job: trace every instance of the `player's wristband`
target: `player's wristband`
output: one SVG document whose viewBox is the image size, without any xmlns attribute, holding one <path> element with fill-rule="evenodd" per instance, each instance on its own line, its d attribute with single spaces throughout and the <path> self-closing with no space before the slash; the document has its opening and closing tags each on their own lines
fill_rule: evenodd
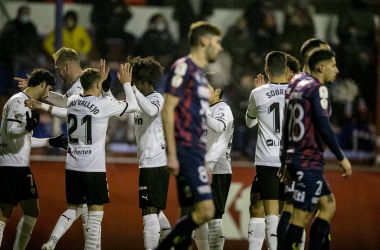
<svg viewBox="0 0 380 250">
<path fill-rule="evenodd" d="M 49 111 L 50 105 L 43 103 L 42 104 L 41 109 L 45 111 Z"/>
</svg>

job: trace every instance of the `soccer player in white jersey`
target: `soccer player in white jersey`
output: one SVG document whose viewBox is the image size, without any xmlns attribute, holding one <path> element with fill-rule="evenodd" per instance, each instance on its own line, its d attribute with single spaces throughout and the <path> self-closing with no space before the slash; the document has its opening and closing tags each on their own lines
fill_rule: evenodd
<svg viewBox="0 0 380 250">
<path fill-rule="evenodd" d="M 53 75 L 48 71 L 41 69 L 36 69 L 31 74 L 28 87 L 23 91 L 11 97 L 5 105 L 3 109 L 0 137 L 0 246 L 5 225 L 11 216 L 15 206 L 19 203 L 23 211 L 23 215 L 18 225 L 16 237 L 13 249 L 25 249 L 29 240 L 39 212 L 37 188 L 29 164 L 29 159 L 31 148 L 47 146 L 47 145 L 65 147 L 65 142 L 61 135 L 57 137 L 48 139 L 37 139 L 32 137 L 32 133 L 39 121 L 39 117 L 38 113 L 24 106 L 24 100 L 31 98 L 42 100 L 47 98 L 51 89 L 55 86 L 55 80 Z"/>
<path fill-rule="evenodd" d="M 234 118 L 229 105 L 222 100 L 226 84 L 224 78 L 220 73 L 214 72 L 207 72 L 205 75 L 207 79 L 210 93 L 208 116 L 207 117 L 207 132 L 206 155 L 205 159 L 212 172 L 212 195 L 215 206 L 215 214 L 213 219 L 199 227 L 194 232 L 195 241 L 199 250 L 222 250 L 225 242 L 225 238 L 222 221 L 222 216 L 225 211 L 225 207 L 231 182 L 232 172 L 230 161 L 231 161 L 230 154 L 234 127 L 233 122 Z"/>
<path fill-rule="evenodd" d="M 137 103 L 131 88 L 131 67 L 127 64 L 121 66 L 118 75 L 119 80 L 124 83 L 123 85 L 128 102 L 116 101 L 109 97 L 99 97 L 102 89 L 102 77 L 99 70 L 91 69 L 86 69 L 81 77 L 81 83 L 84 90 L 83 94 L 70 96 L 67 106 L 69 143 L 66 165 L 66 192 L 68 208 L 62 215 L 53 231 L 48 243 L 44 244 L 44 249 L 54 249 L 56 242 L 68 229 L 76 219 L 80 216 L 82 204 L 87 203 L 89 212 L 88 218 L 85 249 L 95 249 L 99 241 L 100 233 L 100 225 L 103 215 L 103 204 L 109 203 L 108 186 L 106 178 L 105 159 L 105 136 L 109 117 L 137 111 Z"/>
<path fill-rule="evenodd" d="M 280 210 L 283 206 L 284 196 L 284 186 L 277 175 L 278 170 L 281 165 L 279 157 L 283 114 L 285 103 L 284 95 L 288 84 L 286 77 L 287 57 L 285 53 L 277 51 L 272 51 L 266 57 L 265 72 L 269 78 L 269 83 L 253 90 L 250 96 L 246 117 L 246 122 L 249 128 L 257 124 L 259 127 L 255 163 L 257 171 L 257 176 L 259 185 L 260 197 L 263 201 L 265 214 L 265 233 L 269 249 L 277 249 L 277 232 L 278 218 Z M 252 236 L 248 238 L 252 246 L 250 249 L 256 249 L 254 245 L 258 246 L 261 250 L 260 241 L 262 245 L 262 235 L 256 235 L 253 231 Z M 250 221 L 249 230 L 250 231 L 255 230 L 256 226 L 263 228 L 263 221 Z"/>
<path fill-rule="evenodd" d="M 134 113 L 135 127 L 135 131 L 137 143 L 137 153 L 140 171 L 139 178 L 139 206 L 142 210 L 144 229 L 144 243 L 145 249 L 152 249 L 157 247 L 159 242 L 171 231 L 170 223 L 162 211 L 166 208 L 167 197 L 170 175 L 165 168 L 167 164 L 166 151 L 166 143 L 164 138 L 161 115 L 161 111 L 164 103 L 164 99 L 162 95 L 154 91 L 153 85 L 159 78 L 162 74 L 164 68 L 152 57 L 143 58 L 137 57 L 133 58 L 129 56 L 128 61 L 133 68 L 132 87 L 135 94 L 138 105 L 138 110 Z"/>
</svg>

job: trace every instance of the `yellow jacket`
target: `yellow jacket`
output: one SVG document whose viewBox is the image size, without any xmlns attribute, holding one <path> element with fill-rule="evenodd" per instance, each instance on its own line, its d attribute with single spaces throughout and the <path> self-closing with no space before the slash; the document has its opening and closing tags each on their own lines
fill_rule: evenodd
<svg viewBox="0 0 380 250">
<path fill-rule="evenodd" d="M 64 28 L 62 29 L 63 47 L 65 47 L 73 49 L 79 53 L 82 54 L 87 54 L 90 50 L 92 46 L 92 43 L 90 38 L 87 32 L 83 27 L 77 26 L 71 31 L 67 30 L 69 29 Z M 55 38 L 55 30 L 54 30 L 45 38 L 44 43 L 44 47 L 47 52 L 51 55 L 55 52 L 54 44 Z"/>
</svg>

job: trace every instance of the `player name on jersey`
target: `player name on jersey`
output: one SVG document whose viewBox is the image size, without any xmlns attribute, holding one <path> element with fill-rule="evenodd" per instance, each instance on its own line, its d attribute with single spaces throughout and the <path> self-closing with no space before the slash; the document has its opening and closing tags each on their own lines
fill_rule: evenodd
<svg viewBox="0 0 380 250">
<path fill-rule="evenodd" d="M 68 108 L 70 108 L 77 105 L 79 106 L 83 106 L 88 108 L 93 114 L 97 114 L 99 113 L 99 109 L 95 105 L 90 102 L 86 100 L 83 100 L 77 99 L 72 101 L 68 104 Z"/>
</svg>

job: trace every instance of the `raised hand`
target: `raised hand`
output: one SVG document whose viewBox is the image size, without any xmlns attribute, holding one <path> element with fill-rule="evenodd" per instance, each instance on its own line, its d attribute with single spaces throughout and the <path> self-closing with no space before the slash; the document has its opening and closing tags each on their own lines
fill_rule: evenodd
<svg viewBox="0 0 380 250">
<path fill-rule="evenodd" d="M 29 74 L 25 75 L 27 76 L 27 79 L 20 78 L 18 77 L 14 77 L 14 80 L 18 81 L 18 86 L 21 90 L 21 91 L 25 90 L 28 86 L 28 82 L 30 78 L 30 75 Z"/>
<path fill-rule="evenodd" d="M 63 137 L 64 135 L 64 133 L 63 133 L 59 135 L 51 138 L 49 138 L 49 145 L 55 147 L 60 147 L 66 149 L 67 149 L 68 143 L 67 137 Z"/>
<path fill-rule="evenodd" d="M 131 83 L 132 79 L 132 73 L 133 67 L 128 63 L 124 64 L 124 65 L 122 64 L 120 65 L 119 72 L 118 71 L 117 76 L 119 80 L 122 84 L 129 82 Z"/>
<path fill-rule="evenodd" d="M 110 68 L 106 68 L 106 60 L 101 59 L 99 65 L 98 64 L 98 69 L 100 72 L 102 77 L 102 81 L 105 81 L 108 77 L 110 70 Z"/>
<path fill-rule="evenodd" d="M 255 88 L 257 88 L 261 86 L 265 85 L 264 76 L 261 74 L 259 74 L 255 79 Z"/>
<path fill-rule="evenodd" d="M 35 129 L 36 126 L 38 125 L 40 117 L 39 118 L 39 113 L 36 111 L 32 110 L 31 112 L 32 114 L 30 118 L 29 113 L 30 112 L 26 112 L 26 124 L 25 129 L 30 132 Z"/>
</svg>

